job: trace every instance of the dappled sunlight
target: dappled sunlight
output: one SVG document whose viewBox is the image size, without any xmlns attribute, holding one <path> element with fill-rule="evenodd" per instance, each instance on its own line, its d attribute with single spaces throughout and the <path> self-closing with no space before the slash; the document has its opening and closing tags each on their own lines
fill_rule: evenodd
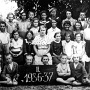
<svg viewBox="0 0 90 90">
<path fill-rule="evenodd" d="M 13 12 L 14 14 L 14 12 L 17 8 L 17 3 L 15 1 L 7 0 L 0 0 L 0 14 L 2 14 L 3 18 L 7 18 L 6 17 L 9 12 Z"/>
</svg>

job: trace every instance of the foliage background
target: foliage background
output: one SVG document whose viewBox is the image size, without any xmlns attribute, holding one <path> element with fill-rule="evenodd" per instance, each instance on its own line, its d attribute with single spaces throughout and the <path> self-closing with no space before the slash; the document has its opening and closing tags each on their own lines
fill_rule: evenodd
<svg viewBox="0 0 90 90">
<path fill-rule="evenodd" d="M 18 6 L 19 9 L 18 9 L 20 13 L 23 9 L 26 13 L 29 13 L 27 12 L 31 10 L 35 11 L 36 15 L 41 13 L 39 12 L 43 10 L 49 11 L 52 7 L 56 7 L 58 12 L 59 12 L 59 14 L 63 20 L 65 17 L 65 12 L 67 9 L 71 9 L 71 10 L 73 14 L 73 16 L 76 20 L 78 18 L 80 11 L 82 11 L 86 12 L 86 16 L 89 17 L 90 15 L 90 0 L 13 0 L 17 2 Z"/>
</svg>

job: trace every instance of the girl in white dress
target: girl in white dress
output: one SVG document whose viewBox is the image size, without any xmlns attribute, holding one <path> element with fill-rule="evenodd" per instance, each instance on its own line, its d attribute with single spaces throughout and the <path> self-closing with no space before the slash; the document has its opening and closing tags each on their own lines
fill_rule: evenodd
<svg viewBox="0 0 90 90">
<path fill-rule="evenodd" d="M 74 53 L 79 55 L 80 59 L 84 64 L 85 66 L 85 61 L 88 61 L 89 59 L 87 55 L 86 56 L 85 48 L 86 42 L 81 40 L 81 33 L 76 33 L 75 35 L 74 48 Z"/>
</svg>

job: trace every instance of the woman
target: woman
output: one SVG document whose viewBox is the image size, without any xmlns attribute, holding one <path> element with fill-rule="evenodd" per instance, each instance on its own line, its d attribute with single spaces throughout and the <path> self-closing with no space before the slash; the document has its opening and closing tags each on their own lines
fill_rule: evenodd
<svg viewBox="0 0 90 90">
<path fill-rule="evenodd" d="M 35 57 L 35 65 L 42 65 L 41 58 L 43 55 L 48 55 L 49 57 L 49 64 L 52 64 L 51 56 L 49 52 L 50 48 L 50 40 L 49 42 L 48 38 L 46 34 L 46 29 L 43 25 L 41 26 L 40 27 L 40 34 L 37 36 L 35 38 L 32 43 L 34 46 L 34 50 L 36 54 Z"/>
<path fill-rule="evenodd" d="M 23 50 L 23 41 L 19 36 L 19 35 L 18 31 L 13 31 L 12 36 L 13 34 L 13 37 L 10 42 L 10 53 L 12 54 L 13 58 L 14 61 L 18 63 L 18 65 L 22 65 L 24 63 L 23 60 L 23 54 L 22 56 Z"/>
</svg>

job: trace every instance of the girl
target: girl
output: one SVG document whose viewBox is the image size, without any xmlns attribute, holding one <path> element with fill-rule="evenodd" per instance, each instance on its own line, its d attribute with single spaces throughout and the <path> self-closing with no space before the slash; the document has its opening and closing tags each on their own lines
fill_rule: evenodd
<svg viewBox="0 0 90 90">
<path fill-rule="evenodd" d="M 83 36 L 83 30 L 81 22 L 77 21 L 74 26 L 74 31 L 73 31 L 75 36 L 76 33 L 81 33 L 82 35 Z M 82 36 L 82 40 L 83 38 Z"/>
<path fill-rule="evenodd" d="M 70 30 L 71 24 L 71 22 L 69 21 L 65 21 L 63 25 L 63 30 L 62 28 L 61 34 L 62 40 L 65 40 L 65 34 L 68 33 L 71 35 L 71 40 L 74 40 L 74 36 L 73 31 Z"/>
<path fill-rule="evenodd" d="M 38 18 L 34 18 L 33 23 L 33 25 L 31 29 L 29 30 L 33 32 L 35 38 L 39 33 L 39 22 Z"/>
<path fill-rule="evenodd" d="M 41 24 L 39 25 L 45 25 L 48 29 L 49 27 L 49 21 L 47 19 L 47 15 L 46 11 L 42 11 L 41 14 L 41 19 L 39 23 Z"/>
<path fill-rule="evenodd" d="M 11 38 L 13 30 L 16 30 L 17 28 L 17 21 L 16 23 L 14 19 L 15 17 L 13 13 L 9 13 L 7 16 L 8 21 L 7 19 L 6 23 L 7 27 L 7 31 L 10 35 Z"/>
<path fill-rule="evenodd" d="M 71 84 L 71 82 L 75 80 L 73 77 L 70 77 L 71 73 L 71 71 L 68 63 L 67 62 L 67 55 L 66 54 L 62 54 L 61 59 L 61 64 L 60 62 L 57 66 L 57 72 L 58 76 L 56 80 L 58 82 L 65 84 Z"/>
<path fill-rule="evenodd" d="M 60 32 L 56 32 L 58 33 L 55 33 L 54 37 L 55 39 L 51 44 L 51 50 L 50 51 L 52 56 L 53 64 L 57 64 L 60 63 L 60 56 L 62 52 L 63 46 L 62 48 L 61 36 Z"/>
<path fill-rule="evenodd" d="M 65 40 L 62 40 L 63 52 L 64 53 L 67 55 L 68 62 L 72 62 L 72 57 L 74 52 L 73 51 L 73 47 L 74 43 L 71 39 L 71 35 L 68 33 L 66 33 L 65 36 Z"/>
<path fill-rule="evenodd" d="M 85 48 L 86 42 L 81 40 L 81 34 L 80 33 L 76 33 L 75 35 L 74 48 L 74 54 L 78 54 L 80 58 L 80 59 L 84 64 L 85 66 L 85 61 L 88 61 L 89 59 L 87 55 L 86 56 Z"/>
<path fill-rule="evenodd" d="M 21 18 L 18 22 L 18 30 L 20 34 L 20 37 L 25 38 L 25 35 L 28 30 L 29 28 L 30 30 L 31 24 L 28 20 L 27 22 L 26 13 L 24 12 L 21 13 Z"/>
<path fill-rule="evenodd" d="M 37 36 L 35 38 L 32 43 L 34 46 L 34 50 L 36 54 L 35 57 L 35 64 L 38 65 L 42 65 L 41 58 L 43 55 L 48 55 L 49 57 L 49 64 L 52 64 L 52 60 L 51 56 L 49 52 L 50 48 L 50 42 L 47 35 L 46 34 L 46 30 L 45 26 L 40 26 L 40 34 Z"/>
<path fill-rule="evenodd" d="M 31 31 L 27 31 L 26 34 L 26 38 L 25 38 L 23 43 L 23 47 L 24 51 L 23 49 L 24 55 L 28 54 L 32 55 L 30 54 L 34 55 L 34 51 L 32 43 L 33 37 L 33 32 Z"/>
</svg>

